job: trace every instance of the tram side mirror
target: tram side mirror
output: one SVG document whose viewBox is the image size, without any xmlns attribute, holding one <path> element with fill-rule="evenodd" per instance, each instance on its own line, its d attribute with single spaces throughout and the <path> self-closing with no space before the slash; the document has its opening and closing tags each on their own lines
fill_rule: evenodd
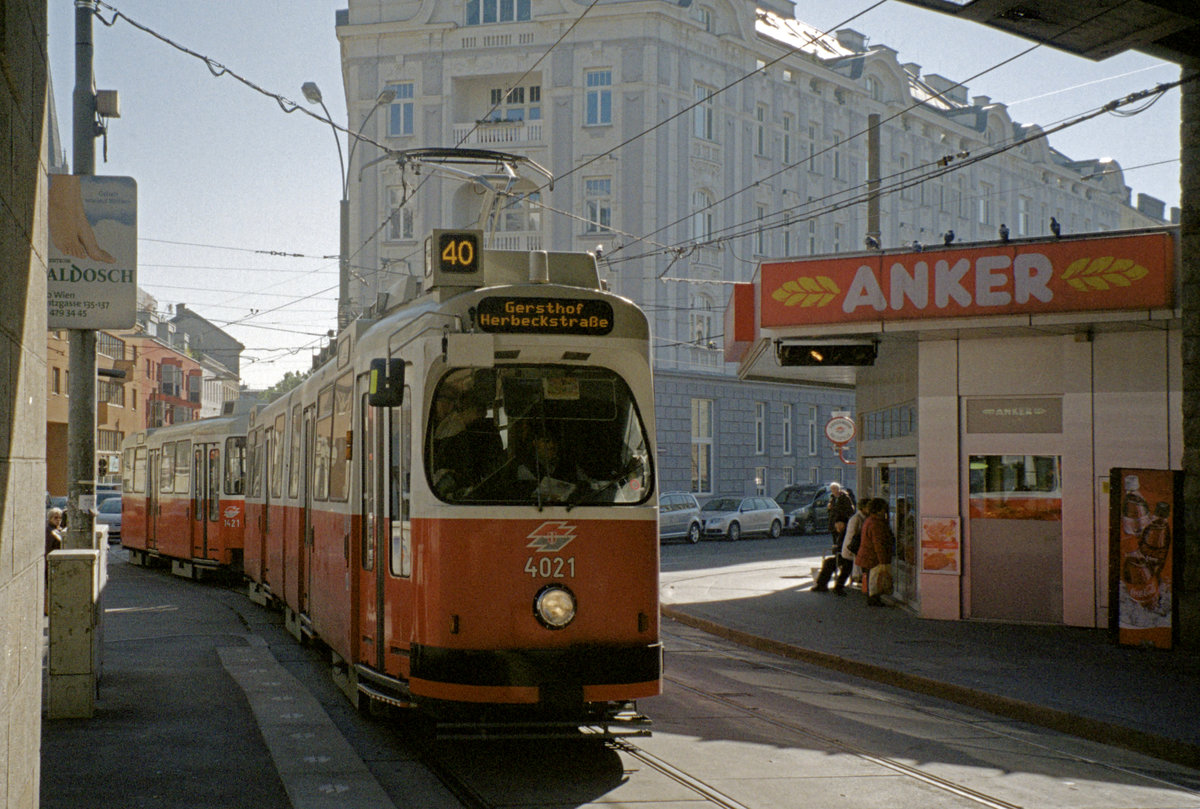
<svg viewBox="0 0 1200 809">
<path fill-rule="evenodd" d="M 396 407 L 402 405 L 404 382 L 404 363 L 402 359 L 375 358 L 371 360 L 369 386 L 367 398 L 368 404 L 373 407 Z"/>
</svg>

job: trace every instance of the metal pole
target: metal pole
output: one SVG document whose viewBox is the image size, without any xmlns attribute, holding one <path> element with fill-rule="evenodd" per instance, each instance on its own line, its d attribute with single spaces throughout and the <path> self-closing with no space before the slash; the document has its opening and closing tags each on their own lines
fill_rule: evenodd
<svg viewBox="0 0 1200 809">
<path fill-rule="evenodd" d="M 69 363 L 69 397 L 67 453 L 68 500 L 67 507 L 68 529 L 64 538 L 64 547 L 70 549 L 91 549 L 94 544 L 95 468 L 96 418 L 96 333 L 92 330 L 73 329 L 68 331 Z M 96 101 L 94 90 L 92 20 L 96 7 L 95 0 L 75 0 L 76 78 L 73 94 L 73 141 L 74 175 L 91 175 L 95 171 Z"/>
<path fill-rule="evenodd" d="M 350 237 L 349 214 L 349 200 L 344 192 L 339 207 L 340 230 L 339 239 L 339 291 L 337 316 L 339 332 L 347 327 L 350 321 L 349 282 L 350 278 L 349 265 L 349 245 Z"/>
</svg>

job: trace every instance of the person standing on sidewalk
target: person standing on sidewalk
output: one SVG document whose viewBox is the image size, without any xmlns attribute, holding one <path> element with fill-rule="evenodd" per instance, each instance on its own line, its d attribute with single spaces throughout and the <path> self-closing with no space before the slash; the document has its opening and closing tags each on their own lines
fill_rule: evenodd
<svg viewBox="0 0 1200 809">
<path fill-rule="evenodd" d="M 845 596 L 845 583 L 850 579 L 855 563 L 855 556 L 861 544 L 861 532 L 862 526 L 867 517 L 867 509 L 870 499 L 863 499 L 858 505 L 855 511 L 846 524 L 842 545 L 839 552 L 838 562 L 839 568 L 833 591 L 836 595 Z"/>
<path fill-rule="evenodd" d="M 831 536 L 831 557 L 823 560 L 822 567 L 812 590 L 814 592 L 827 592 L 829 582 L 835 572 L 841 569 L 841 551 L 847 523 L 856 510 L 848 492 L 839 483 L 831 482 L 828 486 L 830 497 L 827 507 L 828 523 Z"/>
<path fill-rule="evenodd" d="M 863 572 L 864 581 L 869 581 L 872 568 L 881 565 L 890 565 L 894 546 L 894 539 L 887 521 L 887 501 L 881 498 L 874 498 L 867 504 L 867 518 L 862 526 L 860 546 L 855 560 Z M 868 606 L 884 606 L 879 594 L 871 595 L 868 589 Z"/>
</svg>

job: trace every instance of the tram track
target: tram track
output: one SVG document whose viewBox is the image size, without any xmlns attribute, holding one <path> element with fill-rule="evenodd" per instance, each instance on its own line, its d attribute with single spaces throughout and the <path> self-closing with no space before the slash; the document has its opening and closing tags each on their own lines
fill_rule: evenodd
<svg viewBox="0 0 1200 809">
<path fill-rule="evenodd" d="M 844 751 L 862 759 L 944 791 L 967 799 L 982 806 L 1010 809 L 1021 806 L 957 783 L 890 757 L 877 755 L 871 751 L 840 738 L 794 723 L 767 716 L 761 710 L 740 703 L 729 695 L 692 686 L 677 678 L 664 674 L 664 680 L 689 693 L 718 703 L 743 715 Z M 1037 742 L 1014 733 L 1005 733 L 993 727 L 982 727 L 977 723 L 939 711 L 928 709 L 907 700 L 890 698 L 872 689 L 850 686 L 849 690 L 857 697 L 913 712 L 937 721 L 956 724 L 976 732 L 984 732 L 1000 740 L 1015 742 L 1043 753 L 1049 753 L 1077 764 L 1101 768 L 1121 776 L 1138 779 L 1150 785 L 1182 791 L 1200 800 L 1200 789 L 1147 772 L 1117 765 Z M 823 683 L 822 678 L 787 666 L 770 663 L 760 658 L 731 652 L 727 649 L 692 638 L 686 638 L 686 643 L 710 653 L 760 669 L 767 669 L 791 676 Z"/>
</svg>

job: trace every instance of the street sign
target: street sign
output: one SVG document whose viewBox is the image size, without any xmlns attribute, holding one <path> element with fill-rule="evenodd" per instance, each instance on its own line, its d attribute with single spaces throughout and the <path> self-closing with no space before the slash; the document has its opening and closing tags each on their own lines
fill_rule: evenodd
<svg viewBox="0 0 1200 809">
<path fill-rule="evenodd" d="M 850 442 L 854 438 L 856 431 L 856 427 L 854 422 L 851 418 L 844 416 L 835 416 L 828 421 L 825 428 L 825 432 L 828 439 L 833 443 L 837 445 L 844 445 Z"/>
<path fill-rule="evenodd" d="M 50 176 L 48 223 L 50 241 L 47 279 L 48 329 L 131 329 L 135 324 L 137 289 L 137 230 L 136 183 L 133 178 L 59 174 Z"/>
</svg>

